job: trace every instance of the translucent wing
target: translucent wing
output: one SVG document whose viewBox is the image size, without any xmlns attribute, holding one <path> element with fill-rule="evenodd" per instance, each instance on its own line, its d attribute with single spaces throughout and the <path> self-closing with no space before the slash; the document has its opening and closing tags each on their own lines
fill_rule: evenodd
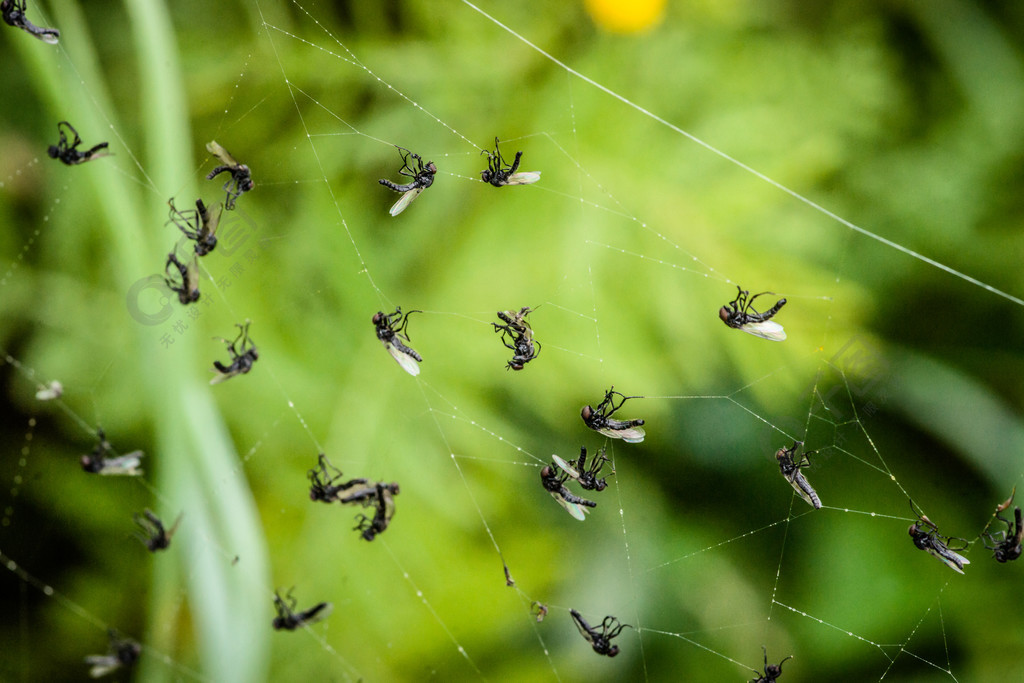
<svg viewBox="0 0 1024 683">
<path fill-rule="evenodd" d="M 567 500 L 559 493 L 554 491 L 550 493 L 560 505 L 571 515 L 578 520 L 583 521 L 586 519 L 586 513 L 590 511 L 586 506 L 582 506 Z"/>
<path fill-rule="evenodd" d="M 224 164 L 230 166 L 238 166 L 240 165 L 231 155 L 228 151 L 215 141 L 211 141 L 205 145 L 208 152 L 219 159 Z"/>
<path fill-rule="evenodd" d="M 773 321 L 766 321 L 762 322 L 753 322 L 742 325 L 739 329 L 750 334 L 764 339 L 776 341 L 781 341 L 786 339 L 786 333 L 781 325 Z"/>
<path fill-rule="evenodd" d="M 413 376 L 418 376 L 420 372 L 419 362 L 416 358 L 400 349 L 390 342 L 383 342 L 387 350 L 403 369 Z"/>
<path fill-rule="evenodd" d="M 592 645 L 593 645 L 594 636 L 583 622 L 580 614 L 574 610 L 571 610 L 571 615 L 576 626 L 582 636 Z"/>
<path fill-rule="evenodd" d="M 98 473 L 102 475 L 113 475 L 138 476 L 144 473 L 139 469 L 141 458 L 144 454 L 143 451 L 139 450 L 114 458 L 105 458 L 103 461 L 103 467 Z"/>
<path fill-rule="evenodd" d="M 508 185 L 524 185 L 536 183 L 540 178 L 541 172 L 518 172 L 509 177 L 505 184 Z"/>
<path fill-rule="evenodd" d="M 201 237 L 208 235 L 215 235 L 219 225 L 224 206 L 222 202 L 219 202 L 207 208 L 206 214 L 201 217 L 202 221 L 202 225 L 200 233 Z"/>
<path fill-rule="evenodd" d="M 42 41 L 49 44 L 58 44 L 59 40 L 59 34 L 55 30 L 51 32 L 52 31 L 38 32 L 40 33 L 33 32 L 33 34 Z"/>
<path fill-rule="evenodd" d="M 309 625 L 322 620 L 329 616 L 333 610 L 333 603 L 320 603 L 320 604 L 308 610 L 301 615 L 302 619 L 302 624 Z"/>
<path fill-rule="evenodd" d="M 963 566 L 971 563 L 968 559 L 947 548 L 943 547 L 940 549 L 928 548 L 927 552 L 935 557 L 952 569 L 960 574 L 964 574 Z"/>
<path fill-rule="evenodd" d="M 99 678 L 104 676 L 121 668 L 122 664 L 118 658 L 114 655 L 90 655 L 85 657 L 85 663 L 91 666 L 89 674 L 91 678 Z"/>
<path fill-rule="evenodd" d="M 642 427 L 638 426 L 616 429 L 610 426 L 607 426 L 596 431 L 608 437 L 620 439 L 628 443 L 639 443 L 643 441 L 645 437 L 645 431 Z"/>
<path fill-rule="evenodd" d="M 809 504 L 816 509 L 820 509 L 822 506 L 821 502 L 817 494 L 803 475 L 798 472 L 793 478 L 785 477 L 797 493 Z"/>
<path fill-rule="evenodd" d="M 557 455 L 552 455 L 553 461 L 564 471 L 569 474 L 570 477 L 578 481 L 580 478 L 580 474 L 568 463 Z"/>
<path fill-rule="evenodd" d="M 425 189 L 421 187 L 416 187 L 403 193 L 401 197 L 396 201 L 389 211 L 391 216 L 396 216 L 405 210 L 418 195 Z"/>
</svg>

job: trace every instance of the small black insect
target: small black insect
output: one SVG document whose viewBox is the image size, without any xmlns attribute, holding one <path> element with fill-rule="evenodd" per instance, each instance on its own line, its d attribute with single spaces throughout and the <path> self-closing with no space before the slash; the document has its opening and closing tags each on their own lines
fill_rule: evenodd
<svg viewBox="0 0 1024 683">
<path fill-rule="evenodd" d="M 338 484 L 334 483 L 342 478 L 342 472 L 330 464 L 325 454 L 321 453 L 318 460 L 318 468 L 309 470 L 308 475 L 311 482 L 310 497 L 311 501 L 319 501 L 328 503 L 340 501 L 344 492 L 354 487 L 368 484 L 369 480 L 362 478 L 352 479 L 346 482 Z"/>
<path fill-rule="evenodd" d="M 195 253 L 199 256 L 203 256 L 213 251 L 217 243 L 216 233 L 224 206 L 220 201 L 208 208 L 201 199 L 196 199 L 196 210 L 178 211 L 174 205 L 173 198 L 167 201 L 170 207 L 169 222 L 174 224 L 189 239 L 195 242 Z"/>
<path fill-rule="evenodd" d="M 372 487 L 373 497 L 358 496 L 364 506 L 375 504 L 375 511 L 372 518 L 362 515 L 357 516 L 357 526 L 352 529 L 362 532 L 361 536 L 364 540 L 371 541 L 379 534 L 385 531 L 394 515 L 395 509 L 393 495 L 399 494 L 399 486 L 395 483 L 388 484 L 378 483 Z M 344 500 L 340 502 L 357 502 L 354 500 L 348 501 Z"/>
<path fill-rule="evenodd" d="M 166 529 L 160 519 L 149 509 L 145 509 L 143 518 L 137 514 L 133 515 L 135 523 L 142 529 L 142 533 L 138 532 L 134 534 L 146 547 L 151 552 L 167 549 L 182 517 L 181 513 L 170 528 Z"/>
<path fill-rule="evenodd" d="M 578 460 L 572 465 L 556 455 L 551 456 L 555 463 L 565 472 L 579 483 L 581 487 L 586 490 L 602 491 L 607 487 L 606 477 L 598 480 L 598 475 L 606 462 L 610 461 L 606 454 L 606 449 L 602 447 L 592 460 L 589 467 L 586 466 L 587 450 L 582 445 Z M 616 474 L 613 470 L 610 476 Z"/>
<path fill-rule="evenodd" d="M 236 200 L 241 194 L 252 190 L 255 185 L 252 179 L 250 169 L 247 165 L 238 163 L 229 152 L 214 140 L 206 144 L 207 151 L 222 163 L 213 169 L 206 177 L 210 181 L 221 173 L 227 172 L 231 175 L 229 179 L 222 188 L 226 191 L 225 210 L 234 210 Z"/>
<path fill-rule="evenodd" d="M 372 321 L 375 326 L 377 336 L 391 355 L 409 374 L 416 376 L 421 372 L 418 363 L 422 362 L 422 358 L 418 353 L 403 342 L 411 341 L 406 331 L 409 314 L 423 311 L 413 310 L 403 315 L 400 307 L 396 307 L 395 311 L 389 315 L 379 310 L 373 317 Z"/>
<path fill-rule="evenodd" d="M 84 471 L 104 475 L 114 475 L 137 476 L 143 474 L 140 465 L 140 461 L 144 454 L 140 449 L 118 457 L 108 441 L 102 428 L 97 428 L 97 435 L 98 443 L 90 454 L 81 456 L 81 465 Z"/>
<path fill-rule="evenodd" d="M 751 680 L 750 683 L 775 683 L 782 673 L 782 664 L 793 656 L 788 656 L 782 660 L 776 666 L 775 664 L 769 665 L 767 661 L 766 647 L 762 646 L 764 654 L 764 666 L 763 673 L 753 670 L 759 677 Z"/>
<path fill-rule="evenodd" d="M 596 653 L 610 657 L 616 656 L 619 652 L 619 646 L 611 644 L 611 640 L 618 636 L 623 628 L 632 626 L 625 624 L 621 624 L 616 617 L 610 615 L 605 617 L 600 626 L 600 630 L 589 625 L 577 610 L 571 608 L 570 613 L 578 629 L 585 639 L 589 642 Z"/>
<path fill-rule="evenodd" d="M 747 290 L 743 290 L 737 285 L 738 295 L 732 302 L 720 308 L 719 315 L 722 321 L 728 326 L 768 340 L 781 341 L 787 338 L 782 326 L 775 322 L 770 320 L 786 303 L 786 299 L 782 298 L 771 308 L 763 313 L 759 313 L 752 307 L 755 299 L 765 294 L 774 294 L 770 292 L 764 292 L 751 296 Z"/>
<path fill-rule="evenodd" d="M 379 183 L 396 192 L 403 193 L 402 197 L 398 199 L 389 211 L 390 215 L 396 216 L 406 209 L 416 197 L 433 183 L 437 169 L 435 164 L 428 161 L 425 166 L 421 157 L 407 149 L 396 146 L 404 163 L 398 174 L 412 178 L 412 182 L 400 185 L 386 179 L 379 179 Z M 416 168 L 412 167 L 409 162 L 410 159 L 414 160 Z"/>
<path fill-rule="evenodd" d="M 501 332 L 501 339 L 504 346 L 514 351 L 514 356 L 507 364 L 506 369 L 522 370 L 525 364 L 538 357 L 541 349 L 541 343 L 533 339 L 533 330 L 524 318 L 531 312 L 530 307 L 524 307 L 517 313 L 510 311 L 498 311 L 497 316 L 505 324 L 491 323 L 494 328 L 495 332 Z"/>
<path fill-rule="evenodd" d="M 589 508 L 596 507 L 597 503 L 582 498 L 572 493 L 566 488 L 565 483 L 571 476 L 569 472 L 562 472 L 560 475 L 553 464 L 544 466 L 541 470 L 542 485 L 569 514 L 580 521 L 584 521 Z"/>
<path fill-rule="evenodd" d="M 1022 541 L 1024 541 L 1024 524 L 1022 524 L 1022 513 L 1020 507 L 1014 507 L 1014 522 L 1012 523 L 1000 514 L 1012 504 L 1015 493 L 1015 489 L 1009 499 L 997 506 L 995 515 L 1007 528 L 1003 530 L 993 533 L 986 531 L 984 535 L 987 540 L 985 547 L 994 551 L 994 558 L 1001 563 L 1018 559 L 1022 553 Z"/>
<path fill-rule="evenodd" d="M 135 663 L 141 654 L 141 646 L 136 642 L 128 638 L 121 639 L 112 628 L 108 633 L 109 642 L 108 653 L 104 655 L 89 655 L 85 657 L 85 663 L 91 666 L 90 677 L 98 678 L 121 669 L 130 669 Z"/>
<path fill-rule="evenodd" d="M 645 433 L 641 426 L 646 422 L 642 419 L 637 419 L 624 421 L 611 419 L 612 415 L 621 408 L 625 401 L 634 398 L 644 398 L 640 396 L 625 396 L 619 392 L 614 391 L 613 385 L 606 393 L 602 401 L 596 409 L 588 405 L 582 408 L 581 416 L 586 425 L 592 429 L 611 438 L 618 438 L 630 443 L 638 443 L 644 441 Z M 615 396 L 621 397 L 621 401 L 616 406 Z"/>
<path fill-rule="evenodd" d="M 26 18 L 27 0 L 1 0 L 0 5 L 0 15 L 7 24 L 16 28 L 20 28 L 46 43 L 51 44 L 57 44 L 60 34 L 59 30 L 50 28 L 42 28 L 34 25 Z"/>
<path fill-rule="evenodd" d="M 57 124 L 60 138 L 58 144 L 49 146 L 48 154 L 51 158 L 58 159 L 66 165 L 77 165 L 98 158 L 109 155 L 109 152 L 104 152 L 108 146 L 107 142 L 100 143 L 85 151 L 80 151 L 76 148 L 82 143 L 80 136 L 71 124 L 66 121 L 62 121 Z M 69 137 L 73 138 L 72 143 L 67 142 Z"/>
<path fill-rule="evenodd" d="M 912 500 L 909 500 L 912 510 L 920 521 L 913 524 L 908 528 L 908 533 L 912 537 L 914 545 L 919 549 L 924 550 L 944 563 L 956 572 L 963 574 L 963 566 L 971 562 L 954 551 L 966 549 L 969 544 L 966 539 L 955 537 L 945 537 L 940 534 L 937 526 L 918 510 Z M 955 540 L 962 541 L 962 546 L 950 549 L 950 542 Z"/>
<path fill-rule="evenodd" d="M 330 614 L 333 608 L 332 603 L 322 602 L 302 612 L 295 611 L 297 601 L 292 595 L 294 587 L 289 591 L 283 600 L 275 590 L 274 603 L 277 615 L 272 621 L 272 625 L 275 630 L 286 630 L 293 631 L 299 627 L 309 625 L 325 618 Z"/>
<path fill-rule="evenodd" d="M 790 448 L 780 448 L 775 455 L 782 474 L 800 496 L 815 509 L 820 509 L 822 504 L 817 494 L 800 470 L 810 466 L 809 456 L 816 452 L 804 453 L 798 458 L 794 457 L 797 450 L 804 444 L 800 441 L 794 441 L 794 445 Z"/>
<path fill-rule="evenodd" d="M 495 149 L 493 153 L 486 150 L 482 152 L 488 155 L 489 167 L 481 172 L 481 177 L 484 182 L 496 187 L 501 187 L 509 185 L 523 185 L 535 183 L 540 179 L 541 172 L 517 172 L 523 152 L 518 150 L 513 162 L 510 166 L 503 160 L 499 147 L 499 139 L 495 137 Z"/>
<path fill-rule="evenodd" d="M 225 338 L 216 338 L 224 342 L 231 357 L 230 364 L 225 365 L 215 360 L 213 371 L 220 373 L 211 380 L 209 384 L 215 384 L 226 380 L 240 374 L 244 374 L 249 372 L 258 358 L 258 352 L 248 333 L 250 323 L 247 319 L 246 324 L 236 324 L 240 331 L 234 341 L 229 341 Z"/>
<path fill-rule="evenodd" d="M 165 267 L 165 273 L 164 280 L 166 285 L 170 290 L 178 295 L 179 302 L 184 306 L 198 301 L 200 297 L 198 264 L 195 256 L 189 264 L 184 264 L 179 261 L 175 253 L 170 252 Z M 175 281 L 175 269 L 181 282 Z"/>
</svg>

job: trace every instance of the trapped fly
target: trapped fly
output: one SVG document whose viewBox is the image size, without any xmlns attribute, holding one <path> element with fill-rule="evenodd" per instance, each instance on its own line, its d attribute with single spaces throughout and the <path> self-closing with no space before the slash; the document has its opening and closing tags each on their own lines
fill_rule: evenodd
<svg viewBox="0 0 1024 683">
<path fill-rule="evenodd" d="M 132 517 L 142 531 L 133 533 L 151 553 L 168 548 L 171 540 L 182 518 L 183 513 L 178 516 L 174 523 L 169 529 L 165 529 L 161 520 L 149 509 L 145 509 L 143 518 L 136 514 Z"/>
<path fill-rule="evenodd" d="M 780 448 L 775 455 L 782 474 L 798 494 L 802 498 L 815 509 L 820 509 L 822 504 L 817 494 L 800 470 L 810 466 L 809 455 L 813 453 L 804 453 L 798 458 L 793 457 L 797 451 L 804 443 L 800 441 L 794 441 L 794 445 L 790 448 Z"/>
<path fill-rule="evenodd" d="M 372 541 L 379 534 L 387 529 L 395 513 L 395 507 L 393 496 L 399 493 L 399 486 L 394 483 L 390 484 L 378 483 L 373 488 L 373 502 L 375 510 L 372 518 L 362 515 L 357 516 L 357 526 L 352 529 L 359 531 L 362 538 L 367 541 Z M 363 505 L 366 506 L 368 502 L 364 500 Z"/>
<path fill-rule="evenodd" d="M 737 285 L 738 294 L 736 298 L 728 304 L 720 308 L 719 315 L 722 321 L 728 326 L 768 340 L 779 341 L 786 339 L 786 335 L 782 326 L 770 319 L 786 304 L 786 299 L 782 298 L 770 309 L 760 314 L 752 307 L 755 299 L 765 294 L 773 295 L 773 292 L 764 292 L 751 296 L 747 290 L 743 290 Z"/>
<path fill-rule="evenodd" d="M 274 603 L 277 615 L 272 621 L 272 625 L 275 630 L 286 630 L 293 631 L 297 628 L 311 624 L 326 618 L 332 611 L 333 607 L 332 603 L 322 602 L 304 611 L 295 612 L 297 601 L 292 595 L 294 587 L 289 591 L 283 600 L 275 590 Z"/>
<path fill-rule="evenodd" d="M 196 210 L 177 211 L 172 198 L 167 201 L 170 207 L 169 222 L 174 224 L 187 238 L 195 243 L 195 252 L 197 256 L 204 256 L 213 251 L 217 243 L 216 232 L 218 228 L 224 204 L 218 202 L 208 208 L 200 198 L 196 200 Z"/>
<path fill-rule="evenodd" d="M 57 44 L 61 32 L 56 29 L 39 27 L 31 23 L 26 17 L 27 4 L 26 0 L 1 0 L 0 5 L 0 15 L 5 23 L 13 27 L 19 28 L 48 44 Z"/>
<path fill-rule="evenodd" d="M 421 372 L 418 363 L 422 362 L 422 358 L 418 353 L 403 342 L 411 341 L 406 331 L 409 314 L 423 311 L 413 310 L 403 315 L 400 307 L 396 307 L 395 311 L 389 315 L 379 310 L 373 317 L 372 321 L 376 329 L 376 335 L 390 354 L 406 372 L 416 377 Z"/>
<path fill-rule="evenodd" d="M 937 526 L 916 508 L 912 500 L 910 500 L 911 507 L 919 521 L 911 525 L 908 529 L 908 533 L 911 537 L 915 546 L 919 549 L 924 550 L 944 563 L 958 573 L 964 574 L 963 566 L 971 562 L 956 551 L 967 549 L 968 544 L 967 540 L 957 537 L 947 537 L 940 534 Z M 961 546 L 954 548 L 949 548 L 950 541 L 963 541 Z"/>
<path fill-rule="evenodd" d="M 128 638 L 120 639 L 114 629 L 109 629 L 108 634 L 109 642 L 108 653 L 104 655 L 89 655 L 85 657 L 85 663 L 91 666 L 89 673 L 91 678 L 98 678 L 121 669 L 130 669 L 138 659 L 141 654 L 141 646 L 133 640 Z"/>
<path fill-rule="evenodd" d="M 337 484 L 335 483 L 342 478 L 342 472 L 330 464 L 325 454 L 321 453 L 318 459 L 318 468 L 307 471 L 311 483 L 310 494 L 310 500 L 330 503 L 339 501 L 342 493 L 356 486 L 368 484 L 368 480 L 360 478 Z"/>
<path fill-rule="evenodd" d="M 137 476 L 144 473 L 140 468 L 140 461 L 144 454 L 140 449 L 118 457 L 108 441 L 102 428 L 97 428 L 98 443 L 90 454 L 81 456 L 81 466 L 85 472 L 109 475 Z"/>
<path fill-rule="evenodd" d="M 109 152 L 104 151 L 108 146 L 107 142 L 100 143 L 85 151 L 80 151 L 76 148 L 82 143 L 80 136 L 71 124 L 66 121 L 60 121 L 58 125 L 59 139 L 58 144 L 49 146 L 48 154 L 51 158 L 58 159 L 66 165 L 77 165 L 100 157 L 109 156 Z M 69 136 L 73 138 L 72 142 L 68 142 Z"/>
<path fill-rule="evenodd" d="M 553 465 L 545 465 L 541 470 L 541 477 L 542 485 L 569 514 L 578 520 L 584 521 L 589 508 L 596 507 L 597 503 L 582 498 L 570 492 L 565 485 L 566 481 L 571 477 L 567 471 L 559 474 Z"/>
<path fill-rule="evenodd" d="M 619 646 L 611 644 L 611 640 L 618 636 L 624 628 L 632 626 L 625 624 L 621 624 L 615 616 L 606 616 L 600 625 L 600 629 L 590 626 L 577 610 L 571 608 L 570 613 L 578 630 L 589 643 L 597 654 L 612 657 L 616 656 L 619 652 Z"/>
<path fill-rule="evenodd" d="M 763 673 L 752 669 L 758 677 L 750 681 L 750 683 L 775 683 L 782 673 L 782 664 L 793 656 L 791 655 L 786 657 L 777 664 L 768 665 L 767 658 L 766 648 L 762 646 L 764 654 L 764 664 Z"/>
<path fill-rule="evenodd" d="M 496 187 L 501 187 L 509 185 L 523 185 L 535 183 L 540 179 L 541 172 L 534 171 L 526 172 L 517 172 L 523 152 L 517 151 L 513 162 L 510 166 L 502 157 L 499 147 L 499 139 L 495 136 L 495 149 L 493 153 L 485 149 L 483 153 L 488 155 L 488 168 L 481 172 L 482 181 Z"/>
<path fill-rule="evenodd" d="M 608 437 L 621 439 L 628 443 L 638 443 L 644 440 L 645 432 L 641 426 L 646 422 L 642 419 L 636 419 L 623 421 L 610 418 L 613 414 L 621 408 L 625 401 L 634 398 L 644 398 L 640 396 L 625 396 L 619 392 L 614 391 L 614 385 L 606 392 L 602 401 L 596 409 L 588 405 L 584 406 L 581 411 L 581 417 L 588 427 Z M 617 406 L 615 403 L 615 395 L 621 398 Z"/>
<path fill-rule="evenodd" d="M 184 264 L 179 261 L 175 253 L 170 252 L 165 265 L 165 273 L 164 280 L 167 287 L 178 296 L 179 301 L 183 306 L 198 301 L 200 297 L 198 264 L 194 255 L 191 262 Z M 180 282 L 173 279 L 176 270 Z"/>
<path fill-rule="evenodd" d="M 400 185 L 386 179 L 379 179 L 378 183 L 396 192 L 402 193 L 402 197 L 398 199 L 389 211 L 391 216 L 396 216 L 405 210 L 421 192 L 432 185 L 437 169 L 435 164 L 429 160 L 424 166 L 422 158 L 409 150 L 396 145 L 403 162 L 398 174 L 413 179 L 408 183 Z M 410 158 L 415 161 L 415 170 L 409 163 Z"/>
<path fill-rule="evenodd" d="M 234 210 L 236 200 L 241 194 L 252 190 L 255 184 L 252 179 L 250 169 L 247 165 L 238 163 L 227 150 L 214 140 L 206 144 L 207 151 L 222 163 L 213 169 L 206 177 L 210 181 L 218 175 L 225 172 L 229 173 L 230 177 L 223 187 L 226 193 L 225 210 Z"/>
<path fill-rule="evenodd" d="M 586 464 L 587 452 L 585 446 L 581 446 L 580 454 L 578 460 L 572 465 L 556 455 L 551 456 L 555 463 L 566 473 L 580 484 L 581 488 L 586 490 L 603 491 L 607 485 L 606 478 L 597 478 L 604 464 L 609 461 L 606 455 L 606 449 L 602 447 L 592 460 L 588 468 Z M 609 476 L 615 475 L 614 470 Z"/>
<path fill-rule="evenodd" d="M 211 385 L 225 381 L 235 376 L 249 372 L 258 358 L 258 352 L 248 333 L 250 323 L 247 319 L 246 324 L 236 324 L 240 331 L 234 341 L 229 341 L 225 338 L 216 338 L 224 342 L 231 357 L 229 364 L 225 365 L 215 359 L 213 371 L 219 374 L 210 381 Z"/>
<path fill-rule="evenodd" d="M 1010 507 L 1015 495 L 1015 488 L 1010 497 L 996 508 L 995 517 L 1005 525 L 1006 529 L 993 533 L 986 530 L 984 534 L 986 540 L 985 547 L 994 552 L 993 556 L 1000 564 L 1018 559 L 1022 553 L 1022 541 L 1024 541 L 1024 523 L 1022 523 L 1022 512 L 1020 507 L 1014 507 L 1014 523 L 1003 517 L 1001 513 Z"/>
<path fill-rule="evenodd" d="M 523 307 L 517 314 L 512 311 L 500 311 L 496 314 L 504 324 L 492 323 L 495 332 L 501 332 L 501 339 L 504 346 L 514 351 L 514 356 L 507 364 L 506 369 L 522 370 L 525 364 L 538 357 L 542 345 L 533 338 L 533 330 L 525 318 L 531 311 L 530 307 Z"/>
</svg>

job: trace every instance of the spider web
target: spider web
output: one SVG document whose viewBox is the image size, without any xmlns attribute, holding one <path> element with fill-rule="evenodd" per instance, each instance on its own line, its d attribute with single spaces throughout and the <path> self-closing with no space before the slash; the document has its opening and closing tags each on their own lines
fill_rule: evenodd
<svg viewBox="0 0 1024 683">
<path fill-rule="evenodd" d="M 20 436 L 9 462 L 0 551 L 18 597 L 15 677 L 35 678 L 58 644 L 37 642 L 39 610 L 66 624 L 59 655 L 78 679 L 83 654 L 103 652 L 109 626 L 141 640 L 148 674 L 190 679 L 218 679 L 202 667 L 211 635 L 195 583 L 233 572 L 252 601 L 222 628 L 257 621 L 269 631 L 273 590 L 294 585 L 302 607 L 330 599 L 334 615 L 294 636 L 271 633 L 268 650 L 244 649 L 255 677 L 265 656 L 275 681 L 329 671 L 335 678 L 613 678 L 739 680 L 761 666 L 761 644 L 793 679 L 975 680 L 988 670 L 971 660 L 999 658 L 999 675 L 1010 679 L 1019 643 L 981 644 L 970 633 L 998 613 L 998 633 L 1013 633 L 1020 617 L 1000 606 L 1016 566 L 995 566 L 979 546 L 963 578 L 913 548 L 906 535 L 912 496 L 944 532 L 974 540 L 1021 476 L 1019 420 L 988 393 L 934 361 L 943 349 L 917 332 L 930 318 L 911 310 L 882 340 L 865 331 L 866 301 L 894 295 L 888 287 L 871 288 L 860 262 L 873 259 L 945 296 L 1018 317 L 1013 287 L 985 283 L 960 255 L 926 256 L 937 245 L 918 234 L 870 231 L 839 215 L 862 214 L 836 191 L 837 214 L 787 187 L 812 185 L 828 165 L 788 168 L 786 147 L 764 151 L 778 113 L 753 107 L 749 116 L 726 97 L 709 104 L 725 121 L 696 136 L 669 122 L 703 117 L 692 109 L 657 115 L 635 103 L 654 96 L 644 84 L 623 88 L 610 64 L 583 53 L 579 69 L 538 50 L 544 17 L 502 7 L 448 7 L 458 49 L 425 39 L 400 51 L 349 34 L 324 10 L 298 3 L 251 2 L 252 43 L 229 54 L 241 70 L 222 113 L 197 124 L 254 168 L 258 190 L 239 199 L 237 228 L 260 245 L 254 261 L 224 253 L 204 266 L 202 317 L 176 329 L 179 314 L 138 334 L 161 373 L 191 373 L 224 351 L 210 336 L 231 336 L 231 324 L 249 318 L 262 356 L 253 373 L 216 388 L 217 410 L 225 415 L 239 457 L 216 475 L 229 487 L 252 490 L 268 548 L 270 576 L 259 571 L 259 547 L 204 527 L 203 499 L 183 495 L 168 448 L 146 454 L 147 476 L 128 482 L 81 480 L 73 455 L 91 449 L 90 433 L 101 423 L 119 450 L 131 450 L 123 353 L 110 346 L 87 362 L 66 338 L 40 351 L 8 333 L 7 379 L 19 416 L 7 430 Z M 644 444 L 606 443 L 615 473 L 586 523 L 571 520 L 539 486 L 539 469 L 551 460 L 606 445 L 575 416 L 611 385 L 630 396 L 622 415 L 648 420 Z M 304 476 L 321 451 L 349 475 L 401 482 L 394 525 L 370 545 L 353 534 L 350 510 L 310 504 Z M 727 329 L 711 317 L 738 284 L 788 297 L 780 318 L 791 338 L 778 346 Z M 396 197 L 373 183 L 399 166 L 392 144 L 408 147 L 439 165 L 438 182 L 395 220 L 385 213 Z M 370 315 L 400 305 L 425 311 L 411 320 L 412 344 L 425 358 L 420 378 L 405 377 L 371 335 Z M 501 370 L 508 355 L 491 330 L 495 310 L 527 306 L 544 354 L 519 374 Z M 169 554 L 153 556 L 153 577 L 145 577 L 146 553 L 117 536 L 145 505 L 185 519 Z M 544 176 L 535 187 L 494 190 L 474 184 L 494 134 Z M 798 439 L 815 452 L 807 474 L 825 504 L 814 512 L 782 480 L 772 454 Z M 569 607 L 596 623 L 609 613 L 629 624 L 616 660 L 595 657 L 570 624 Z M 8 260 L 7 291 L 57 272 L 37 231 Z M 127 145 L 117 172 L 158 207 L 167 199 L 158 173 Z M 90 317 L 64 322 L 81 345 L 98 322 L 121 340 L 139 326 L 91 300 Z M 544 73 L 527 117 L 512 117 L 525 104 L 517 81 L 484 57 L 496 54 L 526 74 Z M 987 464 L 964 455 L 984 426 L 1006 438 L 1010 453 Z M 247 139 L 248 120 L 285 109 L 292 119 L 284 138 Z M 942 371 L 958 391 L 945 406 L 930 403 L 925 380 Z M 64 379 L 68 395 L 54 404 L 34 404 L 30 395 L 51 376 Z M 403 8 L 427 38 L 439 35 L 423 3 Z M 76 547 L 77 562 L 46 562 L 45 546 Z M 152 626 L 141 626 L 141 601 L 109 597 L 151 592 Z M 75 212 L 52 201 L 54 218 L 47 225 L 70 225 Z M 731 141 L 740 151 L 727 156 L 702 141 L 708 136 Z M 84 588 L 63 566 L 106 576 Z M 551 250 L 558 269 L 533 268 L 534 254 Z M 951 418 L 987 399 L 971 426 Z M 113 497 L 95 512 L 85 503 L 100 488 Z M 189 178 L 173 178 L 174 196 L 188 195 Z M 411 70 L 416 58 L 437 61 L 437 69 Z M 77 517 L 76 539 L 55 529 Z M 694 50 L 711 58 L 721 46 L 707 42 Z M 839 105 L 872 107 L 844 92 Z M 367 92 L 360 107 L 339 93 Z M 549 609 L 541 623 L 531 610 L 536 601 Z M 109 282 L 92 298 L 112 301 Z M 52 525 L 37 536 L 36 514 Z M 28 273 L 22 255 L 41 259 Z"/>
</svg>

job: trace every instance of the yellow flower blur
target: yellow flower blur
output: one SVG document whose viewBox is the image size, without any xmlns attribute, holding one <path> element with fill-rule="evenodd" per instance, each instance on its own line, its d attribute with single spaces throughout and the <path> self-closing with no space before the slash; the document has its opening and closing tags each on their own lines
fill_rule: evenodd
<svg viewBox="0 0 1024 683">
<path fill-rule="evenodd" d="M 663 18 L 666 0 L 584 0 L 585 7 L 595 22 L 602 28 L 610 32 L 626 34 L 645 31 L 657 25 Z"/>
</svg>

